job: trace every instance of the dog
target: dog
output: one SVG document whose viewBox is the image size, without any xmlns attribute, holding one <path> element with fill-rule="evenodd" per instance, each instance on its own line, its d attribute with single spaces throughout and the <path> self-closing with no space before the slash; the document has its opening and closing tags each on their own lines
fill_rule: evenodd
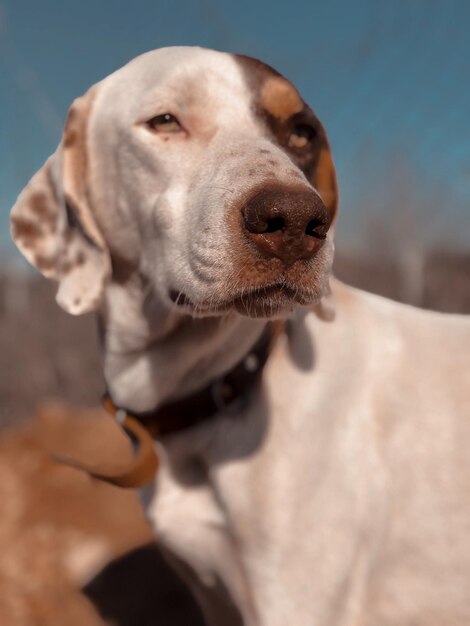
<svg viewBox="0 0 470 626">
<path fill-rule="evenodd" d="M 126 436 L 118 430 L 103 410 L 74 410 L 60 403 L 50 401 L 38 408 L 29 423 L 7 431 L 3 429 L 0 441 L 1 499 L 4 504 L 0 521 L 0 624 L 7 626 L 27 626 L 43 624 L 49 626 L 105 626 L 110 623 L 103 620 L 86 595 L 79 592 L 110 562 L 152 541 L 152 533 L 147 524 L 135 492 L 113 487 L 55 459 L 52 453 L 56 450 L 109 471 L 111 465 L 119 463 L 119 472 L 132 462 L 132 451 Z M 104 451 L 100 443 L 104 438 L 109 444 Z"/>
<path fill-rule="evenodd" d="M 45 276 L 58 282 L 57 303 L 73 315 L 97 310 L 102 331 L 104 372 L 113 403 L 139 416 L 176 405 L 182 422 L 176 431 L 161 432 L 157 444 L 161 465 L 153 486 L 141 492 L 162 550 L 192 587 L 209 624 L 261 626 L 317 626 L 468 625 L 470 621 L 470 379 L 470 318 L 423 311 L 348 287 L 332 277 L 333 235 L 338 199 L 335 170 L 325 130 L 294 86 L 274 69 L 252 58 L 196 48 L 174 47 L 145 53 L 97 84 L 72 104 L 59 147 L 21 193 L 12 211 L 12 236 L 23 253 Z M 243 369 L 247 385 L 226 386 Z M 199 402 L 208 408 L 200 420 L 190 420 Z"/>
</svg>

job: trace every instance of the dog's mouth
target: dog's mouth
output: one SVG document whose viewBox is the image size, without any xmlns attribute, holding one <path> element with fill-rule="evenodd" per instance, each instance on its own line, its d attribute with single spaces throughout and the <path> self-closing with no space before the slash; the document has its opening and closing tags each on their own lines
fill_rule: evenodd
<svg viewBox="0 0 470 626">
<path fill-rule="evenodd" d="M 214 298 L 209 301 L 204 301 L 200 303 L 195 303 L 184 293 L 173 290 L 169 292 L 170 299 L 175 305 L 187 311 L 197 315 L 216 315 L 235 310 L 242 315 L 253 317 L 270 317 L 291 311 L 296 304 L 301 305 L 311 304 L 316 298 L 316 294 L 311 293 L 304 290 L 296 289 L 283 283 L 277 283 L 268 285 L 250 288 L 235 294 L 228 298 L 221 300 Z"/>
</svg>

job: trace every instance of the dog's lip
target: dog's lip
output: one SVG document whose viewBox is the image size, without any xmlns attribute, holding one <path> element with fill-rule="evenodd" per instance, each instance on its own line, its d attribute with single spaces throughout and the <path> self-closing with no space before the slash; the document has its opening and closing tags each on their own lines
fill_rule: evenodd
<svg viewBox="0 0 470 626">
<path fill-rule="evenodd" d="M 169 290 L 169 297 L 176 306 L 196 308 L 201 311 L 208 310 L 220 311 L 236 307 L 241 303 L 256 300 L 262 301 L 269 300 L 274 297 L 284 300 L 294 301 L 301 295 L 298 290 L 291 287 L 283 283 L 278 282 L 254 287 L 247 289 L 242 292 L 233 294 L 232 296 L 222 301 L 217 302 L 210 305 L 203 303 L 196 305 L 187 295 L 180 291 L 173 289 Z"/>
<path fill-rule="evenodd" d="M 248 298 L 263 298 L 281 295 L 289 297 L 294 297 L 296 293 L 296 290 L 282 283 L 275 283 L 268 285 L 255 287 L 235 296 L 232 300 L 236 300 Z"/>
</svg>

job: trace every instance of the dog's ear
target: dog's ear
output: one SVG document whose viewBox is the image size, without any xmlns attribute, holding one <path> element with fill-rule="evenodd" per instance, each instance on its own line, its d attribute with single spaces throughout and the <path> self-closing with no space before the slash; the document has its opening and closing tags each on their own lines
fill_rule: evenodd
<svg viewBox="0 0 470 626">
<path fill-rule="evenodd" d="M 326 207 L 332 216 L 332 226 L 329 230 L 334 229 L 336 220 L 338 207 L 338 191 L 335 167 L 329 146 L 325 136 L 324 140 L 322 137 L 321 147 L 313 173 L 311 183 L 319 193 Z"/>
<path fill-rule="evenodd" d="M 96 309 L 102 298 L 105 285 L 110 276 L 111 268 L 109 252 L 93 215 L 87 187 L 87 163 L 88 159 L 87 140 L 88 119 L 93 103 L 96 86 L 82 97 L 75 100 L 69 111 L 62 140 L 57 150 L 29 182 L 18 198 L 11 212 L 11 232 L 15 243 L 28 260 L 45 276 L 59 282 L 57 301 L 67 312 L 78 315 Z"/>
</svg>

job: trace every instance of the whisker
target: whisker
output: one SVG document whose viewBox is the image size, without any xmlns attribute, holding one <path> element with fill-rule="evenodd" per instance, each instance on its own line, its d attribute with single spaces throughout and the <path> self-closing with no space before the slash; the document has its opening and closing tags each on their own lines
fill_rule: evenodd
<svg viewBox="0 0 470 626">
<path fill-rule="evenodd" d="M 235 189 L 233 188 L 228 188 L 220 186 L 213 185 L 209 185 L 208 188 L 213 189 L 217 189 L 227 191 L 230 193 L 235 193 Z"/>
</svg>

